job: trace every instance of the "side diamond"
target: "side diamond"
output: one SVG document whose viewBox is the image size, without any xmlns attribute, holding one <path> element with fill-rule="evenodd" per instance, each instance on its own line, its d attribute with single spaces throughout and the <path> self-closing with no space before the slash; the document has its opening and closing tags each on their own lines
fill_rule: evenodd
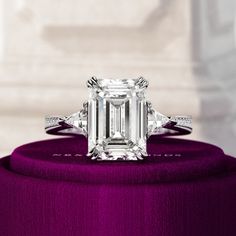
<svg viewBox="0 0 236 236">
<path fill-rule="evenodd" d="M 88 115 L 87 109 L 88 105 L 87 102 L 83 104 L 83 108 L 82 110 L 78 112 L 73 114 L 70 116 L 66 118 L 65 123 L 73 127 L 80 129 L 83 133 L 85 135 L 87 135 L 87 113 Z"/>
<path fill-rule="evenodd" d="M 166 116 L 156 111 L 152 108 L 152 104 L 149 102 L 147 102 L 148 110 L 148 131 L 147 135 L 149 136 L 155 134 L 155 133 L 159 133 L 161 128 L 171 120 Z"/>
</svg>

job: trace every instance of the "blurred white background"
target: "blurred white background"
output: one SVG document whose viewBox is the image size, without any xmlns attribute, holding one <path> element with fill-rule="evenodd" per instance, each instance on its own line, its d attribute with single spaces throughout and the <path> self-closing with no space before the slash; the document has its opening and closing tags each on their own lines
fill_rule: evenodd
<svg viewBox="0 0 236 236">
<path fill-rule="evenodd" d="M 194 122 L 194 131 L 192 135 L 183 137 L 205 141 L 218 145 L 223 148 L 226 153 L 236 155 L 236 1 L 230 0 L 117 0 L 0 0 L 0 153 L 0 157 L 9 154 L 16 146 L 39 139 L 54 138 L 44 134 L 44 116 L 51 114 L 70 114 L 80 109 L 87 98 L 86 80 L 94 75 L 101 78 L 135 78 L 142 75 L 150 82 L 148 94 L 156 109 L 165 114 L 188 114 L 193 116 Z"/>
</svg>

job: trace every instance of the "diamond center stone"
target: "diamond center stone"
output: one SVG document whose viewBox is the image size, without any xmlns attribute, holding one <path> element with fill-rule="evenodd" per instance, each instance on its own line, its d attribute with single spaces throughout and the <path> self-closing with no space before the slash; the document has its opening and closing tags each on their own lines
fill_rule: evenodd
<svg viewBox="0 0 236 236">
<path fill-rule="evenodd" d="M 90 90 L 88 105 L 88 145 L 89 153 L 93 159 L 110 160 L 114 160 L 118 159 L 125 160 L 133 160 L 142 159 L 142 156 L 146 155 L 147 116 L 147 104 L 145 96 L 145 90 L 149 84 L 144 78 L 134 79 L 123 79 L 119 80 L 105 79 L 99 79 L 93 78 L 87 82 Z"/>
</svg>

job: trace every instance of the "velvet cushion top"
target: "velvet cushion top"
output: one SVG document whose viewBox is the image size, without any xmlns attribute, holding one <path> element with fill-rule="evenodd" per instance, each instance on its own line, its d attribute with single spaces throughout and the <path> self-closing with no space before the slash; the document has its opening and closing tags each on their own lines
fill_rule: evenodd
<svg viewBox="0 0 236 236">
<path fill-rule="evenodd" d="M 87 150 L 87 140 L 82 136 L 75 138 L 66 138 L 46 140 L 32 143 L 21 146 L 15 149 L 11 155 L 10 164 L 12 170 L 23 175 L 27 175 L 37 177 L 48 179 L 65 180 L 87 183 L 120 183 L 125 184 L 134 183 L 138 184 L 145 183 L 168 182 L 182 181 L 207 177 L 225 172 L 228 166 L 226 157 L 221 149 L 212 145 L 200 142 L 169 138 L 160 138 L 156 136 L 149 138 L 147 147 L 149 155 L 144 160 L 134 161 L 100 161 L 92 160 L 86 156 Z"/>
</svg>

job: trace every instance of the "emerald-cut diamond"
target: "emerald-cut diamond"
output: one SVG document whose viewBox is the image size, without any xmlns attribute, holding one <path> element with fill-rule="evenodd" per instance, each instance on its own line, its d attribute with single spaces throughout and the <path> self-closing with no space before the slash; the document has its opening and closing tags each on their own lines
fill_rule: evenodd
<svg viewBox="0 0 236 236">
<path fill-rule="evenodd" d="M 147 127 L 148 123 L 147 118 L 147 104 L 145 96 L 145 91 L 149 83 L 144 78 L 134 79 L 122 79 L 118 80 L 106 79 L 100 79 L 92 78 L 87 84 L 90 90 L 88 105 L 88 150 L 93 159 L 110 160 L 115 160 L 119 159 L 124 160 L 133 160 L 142 159 L 142 156 L 147 156 L 146 149 Z"/>
</svg>

